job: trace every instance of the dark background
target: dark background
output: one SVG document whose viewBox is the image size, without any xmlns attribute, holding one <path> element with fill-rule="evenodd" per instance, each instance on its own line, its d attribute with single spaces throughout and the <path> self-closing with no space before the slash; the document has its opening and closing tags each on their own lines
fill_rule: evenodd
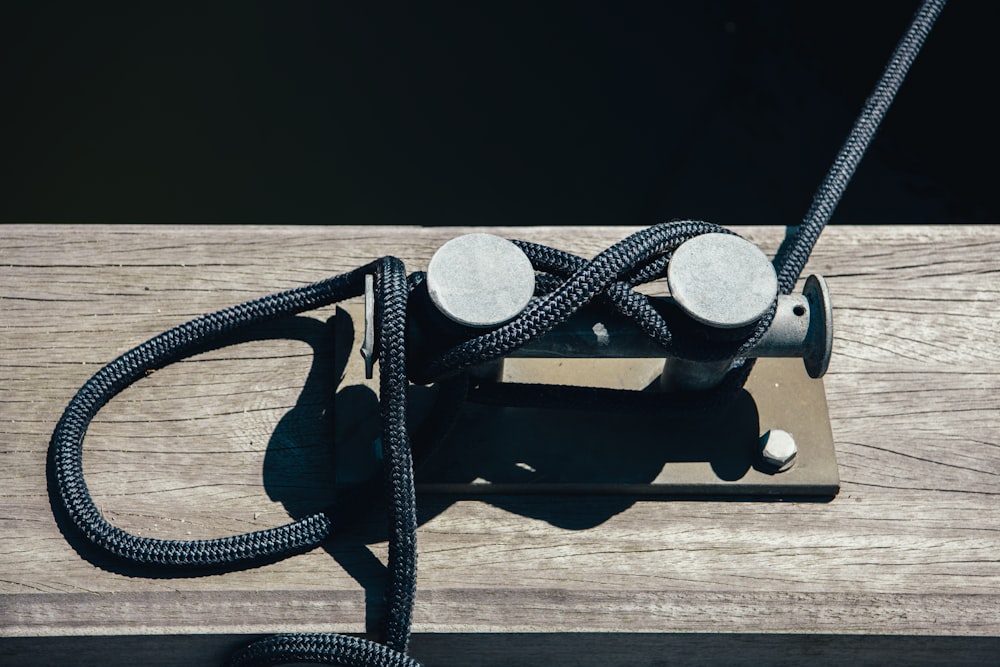
<svg viewBox="0 0 1000 667">
<path fill-rule="evenodd" d="M 373 224 L 648 224 L 673 218 L 698 218 L 722 224 L 796 224 L 916 6 L 916 2 L 689 2 L 680 3 L 580 2 L 384 4 L 315 2 L 150 4 L 34 3 L 0 10 L 0 177 L 1 221 Z M 996 197 L 995 56 L 996 3 L 964 1 L 947 6 L 834 220 L 848 223 L 992 222 L 1000 219 Z"/>
</svg>

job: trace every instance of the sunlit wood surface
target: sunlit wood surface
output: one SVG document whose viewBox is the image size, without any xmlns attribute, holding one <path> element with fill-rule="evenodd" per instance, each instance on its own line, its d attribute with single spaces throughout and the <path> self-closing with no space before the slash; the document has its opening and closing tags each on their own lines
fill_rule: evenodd
<svg viewBox="0 0 1000 667">
<path fill-rule="evenodd" d="M 1000 656 L 1000 352 L 1000 229 L 992 227 L 831 227 L 820 241 L 806 272 L 826 275 L 834 298 L 836 341 L 826 386 L 843 489 L 832 502 L 746 502 L 646 500 L 619 496 L 500 496 L 475 499 L 420 497 L 419 576 L 412 655 L 430 665 L 683 664 L 919 663 L 982 664 Z M 388 227 L 24 226 L 0 227 L 0 637 L 2 664 L 215 664 L 251 637 L 274 632 L 322 631 L 360 633 L 378 628 L 385 541 L 377 517 L 345 530 L 323 548 L 260 568 L 195 578 L 150 578 L 138 567 L 123 571 L 76 550 L 54 521 L 46 486 L 46 451 L 55 423 L 74 392 L 99 366 L 157 333 L 205 312 L 343 272 L 387 253 L 399 256 L 411 271 L 424 269 L 435 248 L 463 230 Z M 210 538 L 272 526 L 325 506 L 333 498 L 314 467 L 327 451 L 308 425 L 321 416 L 323 379 L 312 354 L 332 308 L 303 315 L 292 336 L 246 343 L 173 364 L 126 390 L 97 415 L 85 443 L 85 469 L 93 497 L 111 522 L 139 535 L 177 539 Z M 488 230 L 590 256 L 633 231 L 623 228 L 532 228 Z M 784 236 L 783 227 L 751 227 L 738 230 L 772 254 Z"/>
</svg>

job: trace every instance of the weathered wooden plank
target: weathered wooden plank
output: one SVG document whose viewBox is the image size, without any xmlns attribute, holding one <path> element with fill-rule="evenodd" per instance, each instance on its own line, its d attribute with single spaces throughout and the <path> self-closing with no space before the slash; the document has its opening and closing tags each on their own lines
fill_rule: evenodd
<svg viewBox="0 0 1000 667">
<path fill-rule="evenodd" d="M 661 632 L 667 622 L 672 633 L 714 632 L 721 627 L 736 633 L 870 634 L 871 622 L 877 622 L 889 634 L 920 634 L 985 636 L 991 634 L 1000 595 L 971 593 L 961 594 L 770 591 L 731 588 L 723 591 L 587 588 L 570 589 L 561 581 L 558 588 L 524 587 L 506 589 L 495 584 L 491 587 L 425 591 L 415 609 L 422 621 L 415 627 L 418 633 L 484 632 L 488 633 L 569 632 Z M 342 591 L 180 591 L 152 589 L 144 592 L 114 593 L 39 593 L 20 595 L 10 601 L 10 610 L 18 621 L 7 630 L 11 636 L 218 633 L 229 632 L 254 633 L 306 631 L 364 632 L 364 608 Z"/>
<path fill-rule="evenodd" d="M 720 633 L 979 637 L 1000 635 L 1000 292 L 1000 230 L 992 227 L 834 227 L 823 236 L 808 270 L 828 276 L 835 302 L 835 356 L 826 383 L 843 491 L 832 503 L 654 501 L 628 497 L 493 497 L 477 500 L 429 497 L 420 499 L 420 584 L 415 629 L 417 633 L 592 633 Z M 152 335 L 201 313 L 329 276 L 390 252 L 404 258 L 410 270 L 423 269 L 433 249 L 462 230 L 395 228 L 75 227 L 28 225 L 0 229 L 0 636 L 212 634 L 221 637 L 282 630 L 364 631 L 377 615 L 385 537 L 376 518 L 348 530 L 325 548 L 258 569 L 197 578 L 153 579 L 96 567 L 74 551 L 53 520 L 45 485 L 45 453 L 54 425 L 70 396 L 100 365 Z M 127 390 L 100 413 L 88 436 L 84 465 L 96 500 L 115 524 L 143 535 L 184 539 L 211 537 L 276 525 L 329 503 L 324 470 L 330 459 L 319 430 L 331 361 L 325 341 L 333 308 L 300 316 L 278 339 L 257 340 L 196 357 L 159 371 Z M 514 228 L 494 231 L 591 255 L 629 233 L 625 228 Z M 741 232 L 773 253 L 784 234 L 779 228 L 744 228 Z M 353 406 L 373 411 L 375 396 L 358 387 Z"/>
</svg>

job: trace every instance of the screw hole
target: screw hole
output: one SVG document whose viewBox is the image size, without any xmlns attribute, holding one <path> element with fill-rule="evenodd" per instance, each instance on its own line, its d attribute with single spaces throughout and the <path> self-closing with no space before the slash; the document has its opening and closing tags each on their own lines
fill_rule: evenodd
<svg viewBox="0 0 1000 667">
<path fill-rule="evenodd" d="M 800 317 L 805 315 L 806 311 L 805 307 L 801 305 L 796 305 L 793 309 L 793 314 Z"/>
</svg>

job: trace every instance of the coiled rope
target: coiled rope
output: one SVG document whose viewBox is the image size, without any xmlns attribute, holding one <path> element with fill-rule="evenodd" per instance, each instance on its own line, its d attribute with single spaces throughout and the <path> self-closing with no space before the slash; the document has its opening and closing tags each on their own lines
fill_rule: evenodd
<svg viewBox="0 0 1000 667">
<path fill-rule="evenodd" d="M 68 404 L 52 436 L 49 455 L 57 498 L 75 528 L 92 543 L 124 560 L 148 566 L 176 568 L 238 567 L 287 556 L 317 547 L 335 529 L 334 518 L 325 511 L 279 527 L 220 539 L 184 541 L 138 537 L 108 523 L 92 500 L 82 471 L 83 441 L 92 418 L 117 394 L 152 371 L 198 351 L 207 343 L 259 323 L 333 304 L 363 293 L 365 275 L 375 275 L 379 350 L 384 492 L 387 508 L 389 541 L 387 607 L 382 644 L 355 637 L 321 633 L 275 635 L 252 643 L 231 657 L 229 666 L 245 667 L 307 662 L 367 667 L 418 666 L 407 654 L 416 586 L 416 511 L 411 446 L 406 427 L 406 390 L 410 379 L 425 382 L 446 378 L 479 363 L 501 357 L 546 332 L 595 299 L 605 299 L 671 353 L 688 358 L 715 359 L 737 356 L 756 342 L 769 326 L 774 309 L 740 340 L 709 343 L 685 341 L 634 287 L 662 275 L 674 249 L 689 238 L 724 229 L 706 223 L 686 221 L 656 225 L 629 237 L 589 260 L 535 244 L 518 242 L 540 274 L 541 295 L 521 315 L 500 328 L 454 346 L 422 364 L 413 365 L 408 379 L 405 335 L 408 294 L 417 281 L 408 282 L 403 263 L 391 256 L 314 284 L 257 299 L 196 318 L 150 339 L 106 365 L 87 381 Z M 946 0 L 924 0 L 814 198 L 808 213 L 784 252 L 775 260 L 781 293 L 790 293 L 911 65 Z M 752 363 L 731 370 L 715 398 L 744 383 Z M 517 387 L 506 398 L 517 401 Z"/>
</svg>

